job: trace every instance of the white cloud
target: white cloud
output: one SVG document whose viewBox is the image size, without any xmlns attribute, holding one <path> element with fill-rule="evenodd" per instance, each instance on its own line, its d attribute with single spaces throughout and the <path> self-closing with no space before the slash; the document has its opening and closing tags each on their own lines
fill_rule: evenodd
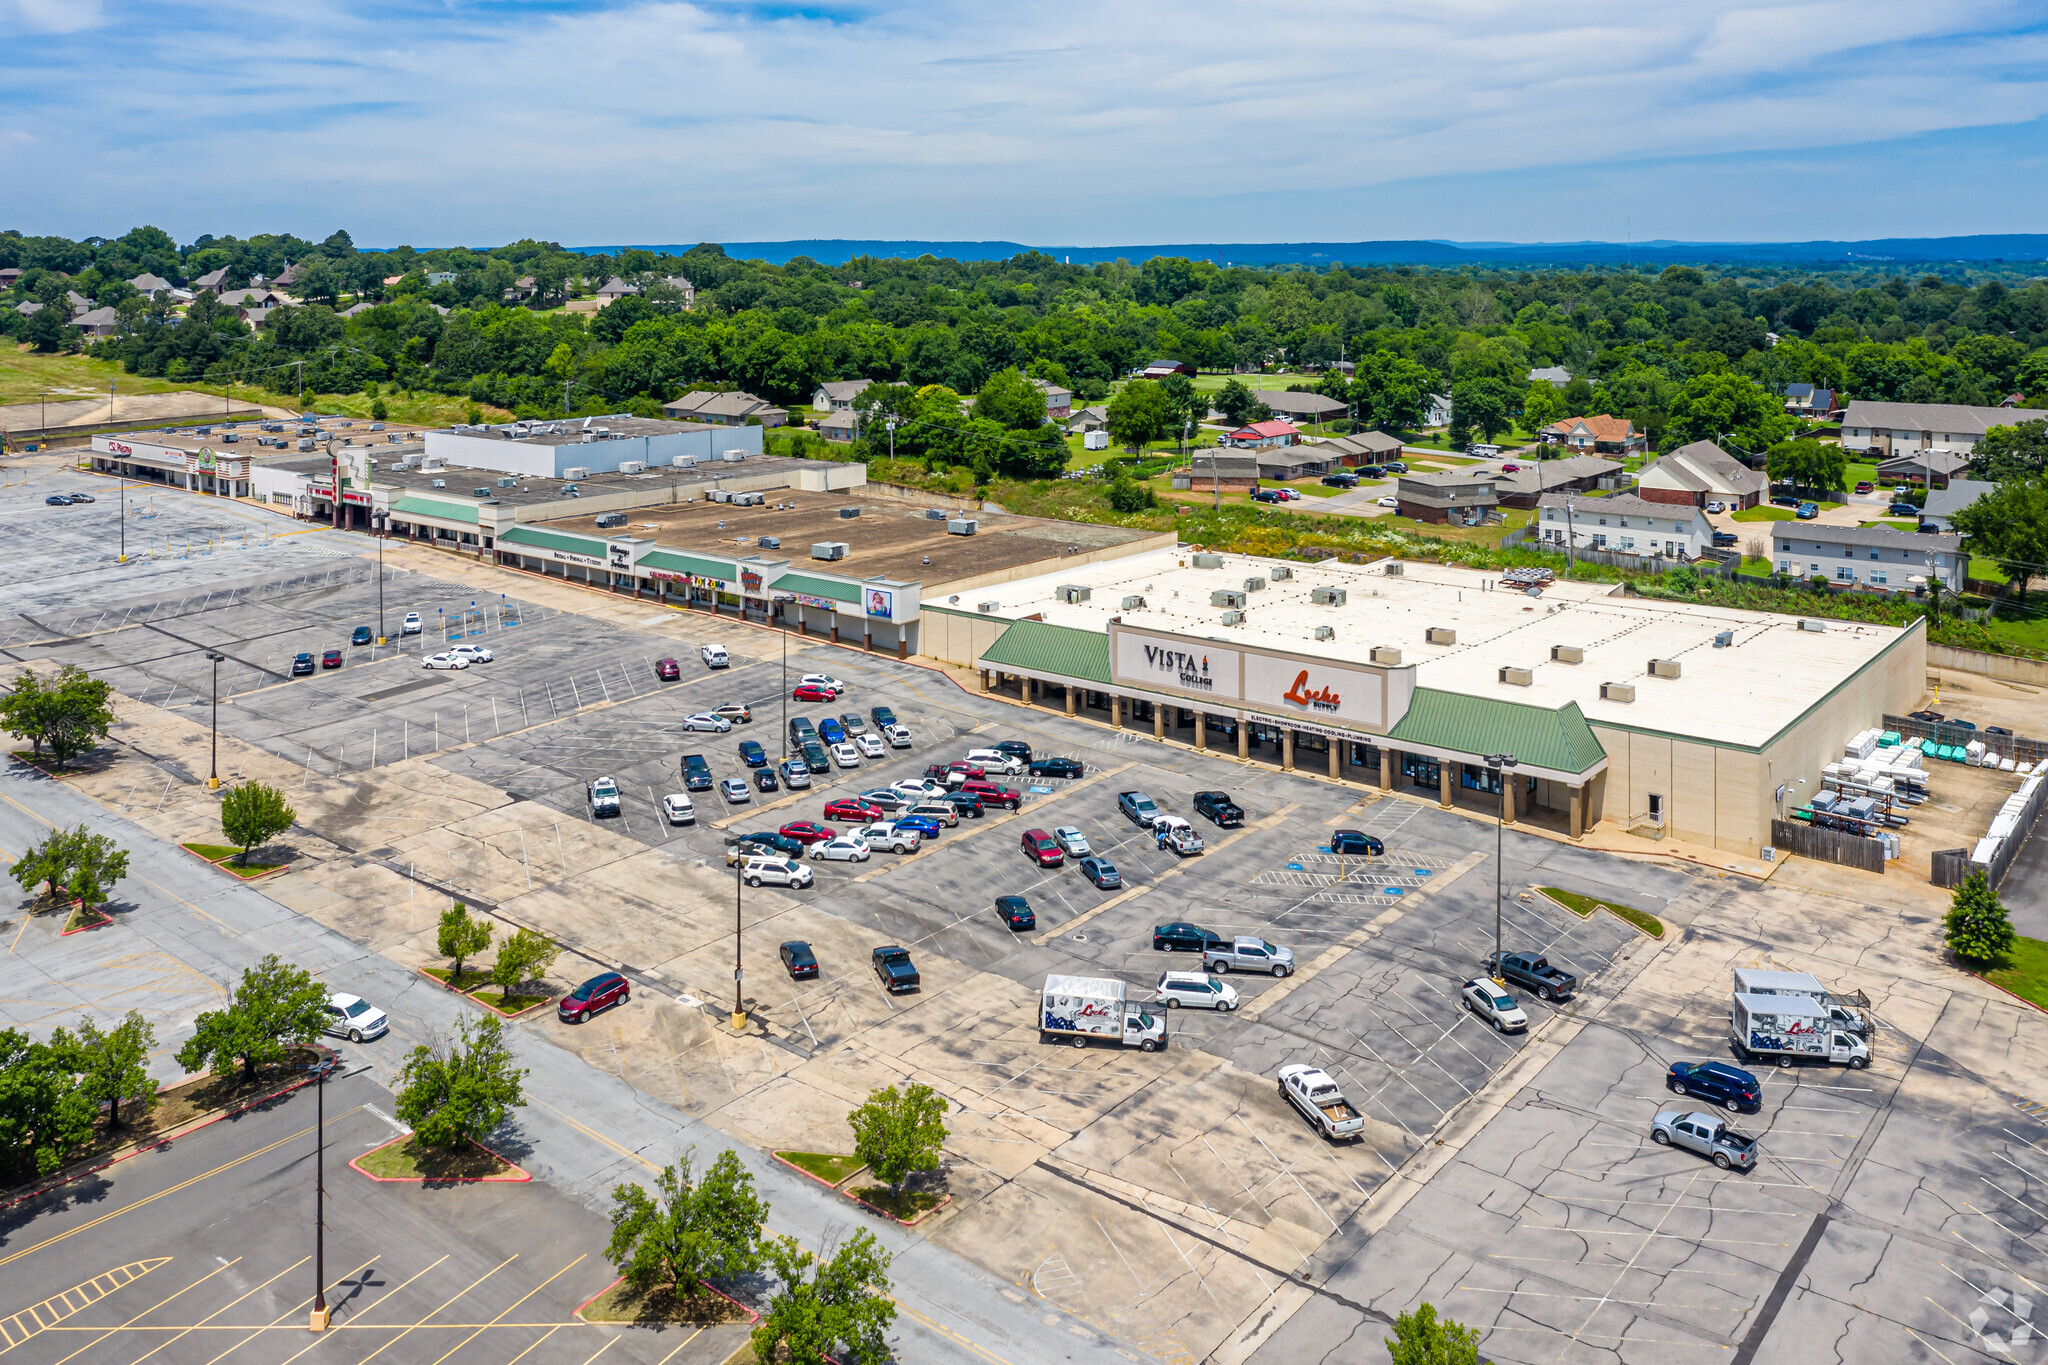
<svg viewBox="0 0 2048 1365">
<path fill-rule="evenodd" d="M 29 34 L 67 34 L 97 27 L 103 22 L 101 0 L 0 0 L 0 39 Z"/>
</svg>

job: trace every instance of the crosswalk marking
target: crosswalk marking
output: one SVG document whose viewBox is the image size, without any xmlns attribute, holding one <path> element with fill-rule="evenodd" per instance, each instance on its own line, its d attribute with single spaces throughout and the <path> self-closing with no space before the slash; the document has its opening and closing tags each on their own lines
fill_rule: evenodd
<svg viewBox="0 0 2048 1365">
<path fill-rule="evenodd" d="M 170 1256 L 128 1263 L 102 1274 L 0 1321 L 0 1354 L 4 1354 L 39 1333 L 55 1326 L 115 1291 L 170 1261 Z"/>
</svg>

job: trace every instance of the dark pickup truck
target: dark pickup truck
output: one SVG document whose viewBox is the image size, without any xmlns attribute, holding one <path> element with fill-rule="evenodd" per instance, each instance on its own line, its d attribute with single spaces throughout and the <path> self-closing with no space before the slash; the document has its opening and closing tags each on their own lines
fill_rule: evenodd
<svg viewBox="0 0 2048 1365">
<path fill-rule="evenodd" d="M 1192 802 L 1193 809 L 1223 828 L 1237 828 L 1243 825 L 1245 812 L 1224 791 L 1201 791 L 1194 795 Z"/>
<path fill-rule="evenodd" d="M 1485 966 L 1503 978 L 1532 990 L 1543 1000 L 1569 1000 L 1575 991 L 1578 983 L 1574 975 L 1550 964 L 1545 957 L 1533 954 L 1509 952 L 1501 954 L 1488 954 Z"/>
<path fill-rule="evenodd" d="M 873 949 L 872 964 L 876 975 L 890 993 L 918 989 L 921 979 L 906 949 L 899 946 L 890 945 Z"/>
</svg>

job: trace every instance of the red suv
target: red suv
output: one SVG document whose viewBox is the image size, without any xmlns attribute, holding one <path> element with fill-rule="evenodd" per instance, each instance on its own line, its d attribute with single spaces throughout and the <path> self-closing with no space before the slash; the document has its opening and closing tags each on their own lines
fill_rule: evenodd
<svg viewBox="0 0 2048 1365">
<path fill-rule="evenodd" d="M 1021 803 L 1021 793 L 1015 789 L 1005 788 L 989 781 L 969 779 L 961 785 L 960 790 L 978 796 L 985 805 L 1000 805 L 1011 811 L 1017 810 Z"/>
<path fill-rule="evenodd" d="M 823 810 L 823 818 L 842 820 L 865 824 L 880 820 L 885 816 L 881 807 L 853 798 L 842 798 L 828 803 Z"/>
<path fill-rule="evenodd" d="M 813 843 L 830 840 L 835 837 L 835 832 L 831 827 L 810 821 L 795 821 L 781 827 L 779 833 L 788 838 L 795 839 L 807 846 Z"/>
<path fill-rule="evenodd" d="M 838 694 L 833 690 L 814 684 L 801 684 L 792 691 L 792 699 L 803 701 L 833 701 Z"/>
<path fill-rule="evenodd" d="M 680 679 L 680 666 L 674 658 L 663 658 L 657 661 L 655 668 L 658 679 L 662 681 L 674 681 Z"/>
<path fill-rule="evenodd" d="M 627 978 L 617 972 L 606 972 L 591 978 L 561 1000 L 558 1006 L 558 1017 L 566 1022 L 583 1023 L 593 1013 L 616 1004 L 626 1003 L 630 995 L 630 984 Z"/>
<path fill-rule="evenodd" d="M 1041 867 L 1060 867 L 1064 861 L 1064 853 L 1058 844 L 1046 830 L 1033 829 L 1025 831 L 1021 838 L 1021 846 L 1026 855 Z"/>
</svg>

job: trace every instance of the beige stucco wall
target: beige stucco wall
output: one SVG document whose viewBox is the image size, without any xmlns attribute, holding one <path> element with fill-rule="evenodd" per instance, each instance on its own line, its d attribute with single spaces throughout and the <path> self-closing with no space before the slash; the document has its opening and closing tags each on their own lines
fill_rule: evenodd
<svg viewBox="0 0 2048 1365">
<path fill-rule="evenodd" d="M 921 611 L 919 653 L 960 667 L 973 667 L 976 659 L 990 647 L 1012 623 L 1010 619 L 934 608 L 927 603 Z"/>
</svg>

